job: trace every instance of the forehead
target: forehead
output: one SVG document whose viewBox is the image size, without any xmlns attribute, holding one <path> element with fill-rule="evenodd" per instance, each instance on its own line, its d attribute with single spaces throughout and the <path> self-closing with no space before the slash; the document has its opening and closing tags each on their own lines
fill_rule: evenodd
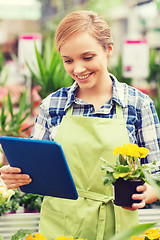
<svg viewBox="0 0 160 240">
<path fill-rule="evenodd" d="M 92 35 L 87 32 L 84 32 L 80 33 L 71 35 L 61 47 L 60 50 L 61 55 L 67 55 L 72 52 L 79 52 L 81 54 L 86 52 L 90 52 L 102 51 L 103 49 L 102 47 L 98 42 Z"/>
</svg>

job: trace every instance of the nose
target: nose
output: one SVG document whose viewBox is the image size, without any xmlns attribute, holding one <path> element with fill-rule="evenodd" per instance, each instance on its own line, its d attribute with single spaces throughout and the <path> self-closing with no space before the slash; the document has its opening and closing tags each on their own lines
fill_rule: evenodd
<svg viewBox="0 0 160 240">
<path fill-rule="evenodd" d="M 86 71 L 86 68 L 82 66 L 75 66 L 74 69 L 74 74 L 77 74 L 82 73 Z"/>
</svg>

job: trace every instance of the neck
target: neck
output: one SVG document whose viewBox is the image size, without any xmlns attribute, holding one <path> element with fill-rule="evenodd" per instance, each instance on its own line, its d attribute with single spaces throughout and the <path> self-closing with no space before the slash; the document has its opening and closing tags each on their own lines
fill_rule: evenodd
<svg viewBox="0 0 160 240">
<path fill-rule="evenodd" d="M 112 95 L 112 81 L 109 76 L 109 79 L 105 81 L 103 81 L 104 83 L 103 85 L 102 82 L 98 86 L 91 88 L 80 88 L 80 86 L 77 90 L 76 97 L 81 99 L 86 102 L 90 104 L 93 104 L 96 110 L 97 110 L 102 106 L 110 99 L 111 99 Z"/>
<path fill-rule="evenodd" d="M 105 96 L 110 95 L 112 95 L 112 87 L 113 83 L 111 79 L 108 74 L 108 76 L 105 81 L 99 81 L 99 83 L 95 86 L 94 86 L 91 88 L 82 88 L 78 87 L 76 95 L 76 97 L 81 98 L 83 100 L 82 98 L 87 97 L 92 97 L 90 98 L 95 97 L 93 98 L 100 96 L 107 95 Z"/>
</svg>

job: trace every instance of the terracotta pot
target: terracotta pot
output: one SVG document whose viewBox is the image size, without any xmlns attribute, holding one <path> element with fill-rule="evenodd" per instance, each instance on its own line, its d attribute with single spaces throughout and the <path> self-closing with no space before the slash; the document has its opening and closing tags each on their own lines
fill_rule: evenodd
<svg viewBox="0 0 160 240">
<path fill-rule="evenodd" d="M 120 206 L 127 207 L 131 207 L 133 203 L 138 203 L 141 201 L 139 200 L 134 200 L 132 199 L 132 195 L 135 193 L 139 193 L 136 191 L 136 187 L 144 184 L 144 181 L 142 180 L 131 180 L 129 179 L 125 181 L 123 178 L 119 178 L 114 184 L 114 204 Z"/>
</svg>

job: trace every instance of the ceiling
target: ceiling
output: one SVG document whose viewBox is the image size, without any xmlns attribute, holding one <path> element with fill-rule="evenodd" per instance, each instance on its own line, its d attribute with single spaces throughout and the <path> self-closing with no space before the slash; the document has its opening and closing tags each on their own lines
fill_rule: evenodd
<svg viewBox="0 0 160 240">
<path fill-rule="evenodd" d="M 29 0 L 25 1 L 21 0 L 0 0 L 0 19 L 8 19 L 27 20 L 36 20 L 40 19 L 41 15 L 41 4 L 39 1 L 35 0 Z"/>
</svg>

